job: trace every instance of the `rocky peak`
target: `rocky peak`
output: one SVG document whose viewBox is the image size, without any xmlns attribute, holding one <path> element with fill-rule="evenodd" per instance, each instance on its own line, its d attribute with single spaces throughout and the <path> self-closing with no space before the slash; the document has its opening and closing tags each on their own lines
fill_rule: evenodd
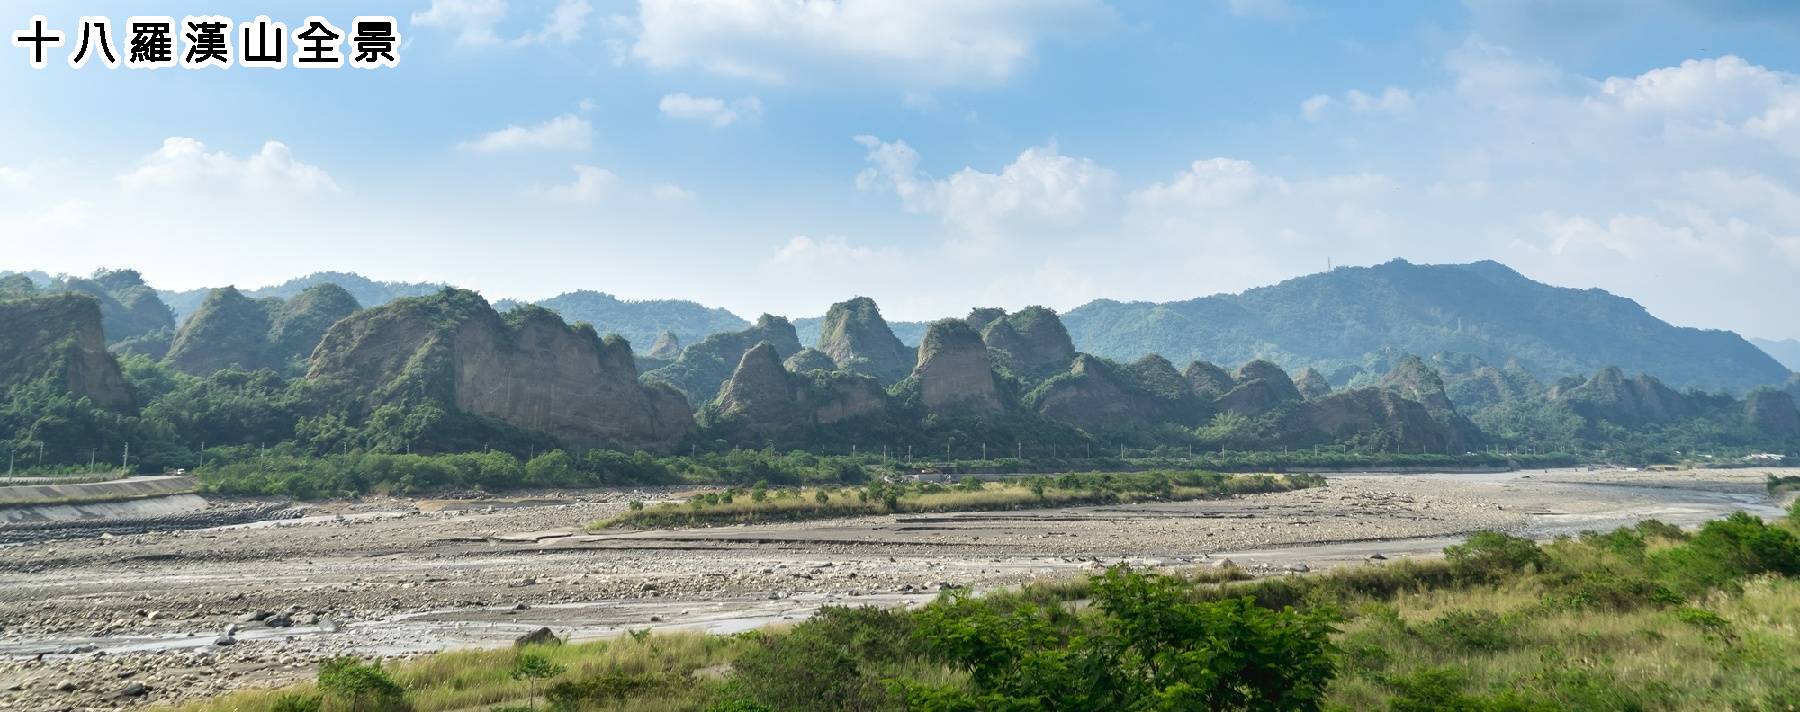
<svg viewBox="0 0 1800 712">
<path fill-rule="evenodd" d="M 693 426 L 687 402 L 670 389 L 638 383 L 628 341 L 617 337 L 601 339 L 589 325 L 569 326 L 550 310 L 522 306 L 503 317 L 476 293 L 450 288 L 428 297 L 405 298 L 351 315 L 333 325 L 314 354 L 306 379 L 322 394 L 341 402 L 357 403 L 351 413 L 367 412 L 377 405 L 426 406 L 483 416 L 517 427 L 547 433 L 572 446 L 667 450 Z M 442 437 L 464 437 L 464 433 L 444 433 Z"/>
<path fill-rule="evenodd" d="M 272 366 L 269 351 L 268 337 L 272 327 L 270 305 L 247 297 L 234 287 L 229 286 L 212 290 L 194 313 L 176 333 L 166 359 L 171 368 L 190 375 L 203 376 L 228 367 L 253 370 Z"/>
<path fill-rule="evenodd" d="M 668 361 L 672 361 L 680 356 L 682 347 L 679 339 L 673 331 L 664 331 L 656 338 L 647 355 L 651 358 Z"/>
<path fill-rule="evenodd" d="M 819 350 L 808 348 L 800 351 L 786 359 L 784 366 L 793 373 L 804 373 L 816 370 L 834 371 L 838 369 L 838 365 L 830 356 Z"/>
<path fill-rule="evenodd" d="M 1604 420 L 1621 424 L 1637 424 L 1665 422 L 1694 412 L 1693 404 L 1654 377 L 1642 374 L 1627 380 L 1620 368 L 1608 366 L 1586 381 L 1572 387 L 1561 382 L 1552 392 L 1552 397 L 1567 403 L 1579 414 L 1591 420 Z"/>
<path fill-rule="evenodd" d="M 741 421 L 745 428 L 756 434 L 787 427 L 791 423 L 804 417 L 803 393 L 797 389 L 774 346 L 767 342 L 761 342 L 744 353 L 729 379 L 725 382 L 712 404 L 719 416 Z"/>
<path fill-rule="evenodd" d="M 988 320 L 986 326 L 979 329 L 986 346 L 1007 354 L 1013 373 L 1028 382 L 1034 382 L 1066 370 L 1075 356 L 1075 350 L 1069 335 L 1057 314 L 1052 310 L 1039 306 L 1031 306 L 1012 314 L 1003 314 Z M 970 319 L 971 327 L 978 317 L 987 317 L 985 310 L 975 310 L 981 314 L 972 314 Z"/>
<path fill-rule="evenodd" d="M 304 359 L 310 356 L 332 324 L 362 308 L 348 291 L 332 283 L 321 283 L 309 287 L 285 303 L 276 314 L 268 338 L 276 359 L 282 361 L 296 358 Z"/>
<path fill-rule="evenodd" d="M 832 358 L 839 368 L 876 377 L 884 384 L 899 381 L 913 368 L 913 354 L 893 333 L 873 300 L 865 297 L 857 297 L 850 300 L 833 304 L 823 319 L 817 349 Z"/>
<path fill-rule="evenodd" d="M 124 380 L 116 361 L 106 348 L 100 305 L 93 297 L 75 294 L 54 294 L 33 298 L 0 301 L 0 386 L 9 387 L 44 378 L 51 379 L 72 395 L 87 397 L 102 408 L 126 413 L 133 407 L 132 391 Z"/>
<path fill-rule="evenodd" d="M 1310 400 L 1322 397 L 1331 393 L 1331 387 L 1322 374 L 1311 368 L 1306 368 L 1301 371 L 1299 375 L 1294 381 L 1296 387 L 1305 399 Z"/>
<path fill-rule="evenodd" d="M 747 351 L 716 397 L 699 415 L 710 436 L 753 445 L 765 442 L 802 443 L 811 427 L 876 415 L 886 411 L 886 394 L 874 377 L 834 370 L 832 365 L 797 375 L 785 367 L 773 345 L 763 341 Z M 810 350 L 832 364 L 822 353 Z"/>
<path fill-rule="evenodd" d="M 1271 362 L 1264 360 L 1256 360 L 1245 364 L 1232 374 L 1233 388 L 1217 400 L 1220 409 L 1245 415 L 1254 416 L 1269 412 L 1286 403 L 1304 400 L 1286 372 Z"/>
<path fill-rule="evenodd" d="M 1771 388 L 1760 388 L 1747 394 L 1745 407 L 1746 419 L 1751 426 L 1761 432 L 1784 437 L 1800 436 L 1800 411 L 1796 410 L 1795 400 L 1789 393 Z"/>
<path fill-rule="evenodd" d="M 1222 396 L 1231 390 L 1234 384 L 1231 375 L 1223 369 L 1209 362 L 1203 361 L 1193 361 L 1185 370 L 1183 375 L 1193 393 L 1202 398 L 1213 399 Z"/>
<path fill-rule="evenodd" d="M 985 344 L 967 321 L 946 319 L 931 323 L 918 350 L 917 365 L 911 377 L 919 383 L 921 403 L 928 413 L 990 413 L 1005 410 L 989 361 Z"/>
<path fill-rule="evenodd" d="M 978 333 L 982 332 L 990 324 L 1006 315 L 1005 310 L 997 307 L 977 307 L 972 309 L 965 321 Z"/>
<path fill-rule="evenodd" d="M 683 394 L 692 402 L 705 402 L 713 397 L 738 363 L 742 354 L 760 342 L 768 342 L 783 359 L 801 350 L 796 330 L 786 318 L 764 314 L 746 330 L 712 334 L 684 349 L 674 362 L 645 374 L 645 380 L 667 384 Z"/>
<path fill-rule="evenodd" d="M 1142 386 L 1161 397 L 1178 398 L 1189 394 L 1187 382 L 1184 378 L 1167 359 L 1157 354 L 1147 354 L 1129 366 L 1130 373 Z"/>
</svg>

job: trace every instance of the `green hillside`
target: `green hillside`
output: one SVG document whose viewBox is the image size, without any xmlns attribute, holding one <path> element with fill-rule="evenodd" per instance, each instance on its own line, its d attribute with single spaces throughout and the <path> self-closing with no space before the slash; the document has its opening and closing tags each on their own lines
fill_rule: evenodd
<svg viewBox="0 0 1800 712">
<path fill-rule="evenodd" d="M 1165 303 L 1095 301 L 1066 313 L 1063 317 L 1079 350 L 1123 361 L 1156 352 L 1178 363 L 1197 359 L 1230 364 L 1263 357 L 1292 370 L 1315 367 L 1335 383 L 1345 383 L 1362 368 L 1370 355 L 1389 350 L 1410 353 L 1456 352 L 1476 355 L 1490 363 L 1514 362 L 1543 379 L 1594 372 L 1607 365 L 1656 374 L 1673 386 L 1741 391 L 1786 380 L 1788 369 L 1732 332 L 1675 327 L 1651 315 L 1636 302 L 1596 289 L 1568 289 L 1537 283 L 1499 263 L 1488 261 L 1459 265 L 1417 265 L 1398 260 L 1368 268 L 1342 268 L 1236 294 Z"/>
<path fill-rule="evenodd" d="M 602 292 L 583 290 L 564 294 L 534 303 L 556 312 L 570 323 L 585 322 L 591 324 L 601 333 L 615 333 L 624 337 L 639 351 L 648 352 L 660 334 L 671 331 L 681 343 L 697 343 L 710 334 L 741 330 L 749 326 L 749 322 L 722 308 L 709 308 L 688 300 L 623 300 Z"/>
</svg>

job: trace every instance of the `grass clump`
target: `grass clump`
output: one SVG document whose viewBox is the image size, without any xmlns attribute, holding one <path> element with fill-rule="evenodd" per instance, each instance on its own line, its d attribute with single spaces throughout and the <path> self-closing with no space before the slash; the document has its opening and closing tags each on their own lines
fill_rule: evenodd
<svg viewBox="0 0 1800 712">
<path fill-rule="evenodd" d="M 625 527 L 648 528 L 714 525 L 804 520 L 903 513 L 1010 510 L 1159 500 L 1178 501 L 1241 494 L 1285 491 L 1323 485 L 1323 478 L 1312 475 L 1227 475 L 1198 472 L 1150 472 L 1106 474 L 1066 474 L 1052 478 L 1044 476 L 985 483 L 970 477 L 959 484 L 872 482 L 862 487 L 770 489 L 760 483 L 748 490 L 734 489 L 697 495 L 684 502 L 631 508 L 616 517 L 594 523 L 593 528 Z"/>
</svg>

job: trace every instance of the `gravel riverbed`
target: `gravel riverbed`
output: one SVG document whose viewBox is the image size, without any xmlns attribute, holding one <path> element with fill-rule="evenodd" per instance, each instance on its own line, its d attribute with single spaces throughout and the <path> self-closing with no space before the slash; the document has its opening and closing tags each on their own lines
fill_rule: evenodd
<svg viewBox="0 0 1800 712">
<path fill-rule="evenodd" d="M 1320 489 L 1212 500 L 1026 511 L 887 516 L 783 524 L 671 530 L 585 532 L 584 524 L 621 512 L 630 499 L 669 497 L 673 492 L 584 492 L 523 500 L 374 500 L 290 508 L 283 502 L 237 502 L 230 511 L 265 511 L 281 518 L 212 528 L 160 530 L 142 523 L 77 538 L 46 540 L 1 532 L 0 560 L 0 709 L 106 709 L 168 703 L 310 678 L 320 658 L 345 653 L 402 658 L 449 648 L 502 645 L 542 625 L 583 640 L 644 628 L 729 632 L 803 617 L 823 604 L 913 605 L 954 584 L 990 588 L 1091 571 L 1120 560 L 1162 568 L 1214 564 L 1225 557 L 1260 573 L 1279 574 L 1361 562 L 1368 556 L 1430 555 L 1459 535 L 1487 528 L 1543 537 L 1653 517 L 1688 525 L 1741 509 L 1768 516 L 1780 513 L 1762 487 L 1767 469 L 1651 472 L 1567 470 L 1485 474 L 1335 475 Z"/>
</svg>

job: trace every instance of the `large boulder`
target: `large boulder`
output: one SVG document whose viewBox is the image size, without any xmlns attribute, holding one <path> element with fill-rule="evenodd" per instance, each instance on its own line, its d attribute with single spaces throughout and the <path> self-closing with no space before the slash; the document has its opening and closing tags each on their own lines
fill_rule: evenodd
<svg viewBox="0 0 1800 712">
<path fill-rule="evenodd" d="M 555 313 L 539 307 L 521 306 L 503 317 L 474 292 L 447 289 L 434 296 L 402 299 L 350 316 L 333 325 L 314 354 L 306 379 L 316 393 L 360 406 L 354 410 L 363 413 L 377 405 L 428 406 L 489 418 L 523 429 L 546 433 L 571 446 L 668 450 L 692 428 L 692 416 L 685 399 L 671 389 L 639 383 L 630 344 L 616 335 L 602 339 L 588 324 L 568 325 Z"/>
<path fill-rule="evenodd" d="M 986 347 L 978 333 L 964 320 L 946 319 L 931 323 L 918 350 L 917 365 L 909 378 L 917 383 L 921 405 L 928 414 L 977 414 L 1002 412 L 1005 406 L 989 361 Z"/>
<path fill-rule="evenodd" d="M 802 349 L 792 324 L 785 318 L 764 314 L 747 329 L 735 332 L 714 333 L 687 347 L 673 363 L 645 374 L 645 380 L 667 384 L 682 394 L 692 403 L 704 403 L 713 398 L 735 368 L 744 352 L 761 342 L 768 342 L 783 360 Z"/>
<path fill-rule="evenodd" d="M 1013 374 L 1028 383 L 1033 383 L 1068 369 L 1076 353 L 1068 332 L 1055 312 L 1045 307 L 1031 306 L 1014 313 L 990 319 L 980 330 L 986 347 L 1005 353 Z M 971 324 L 988 316 L 978 310 L 970 317 Z"/>
<path fill-rule="evenodd" d="M 816 348 L 833 359 L 839 368 L 876 377 L 882 384 L 891 384 L 905 377 L 914 365 L 914 353 L 895 336 L 873 300 L 865 297 L 857 297 L 850 300 L 833 304 L 823 319 Z"/>
<path fill-rule="evenodd" d="M 122 412 L 133 409 L 133 395 L 113 356 L 107 351 L 100 306 L 95 298 L 79 294 L 55 294 L 27 299 L 0 300 L 0 386 L 9 388 L 46 378 L 58 389 L 79 397 L 85 397 L 101 408 Z"/>
</svg>

